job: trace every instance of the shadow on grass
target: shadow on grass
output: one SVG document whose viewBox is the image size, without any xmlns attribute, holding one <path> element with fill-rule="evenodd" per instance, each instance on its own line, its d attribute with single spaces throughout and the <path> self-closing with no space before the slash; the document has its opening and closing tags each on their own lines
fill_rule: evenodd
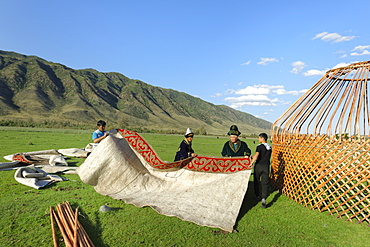
<svg viewBox="0 0 370 247">
<path fill-rule="evenodd" d="M 258 204 L 258 202 L 254 200 L 254 185 L 253 181 L 249 181 L 248 184 L 248 188 L 243 200 L 234 228 L 235 229 L 237 229 L 239 221 L 240 221 L 249 210 Z"/>
<path fill-rule="evenodd" d="M 274 196 L 272 200 L 267 204 L 267 208 L 272 206 L 278 199 L 281 195 L 278 191 Z M 271 196 L 271 193 L 270 194 Z"/>
<path fill-rule="evenodd" d="M 74 167 L 78 166 L 76 165 L 79 164 L 79 162 L 68 162 L 68 166 Z"/>
<path fill-rule="evenodd" d="M 248 188 L 243 200 L 234 228 L 235 229 L 237 230 L 238 224 L 241 219 L 246 215 L 248 211 L 260 203 L 259 202 L 255 200 L 254 189 L 254 182 L 249 180 L 248 184 Z M 271 207 L 278 199 L 281 195 L 280 193 L 276 193 L 273 198 L 266 206 L 266 208 Z M 271 194 L 274 190 L 270 184 L 269 193 L 269 197 Z"/>
<path fill-rule="evenodd" d="M 95 213 L 96 220 L 96 224 L 94 225 L 92 221 L 90 220 L 85 212 L 80 207 L 79 210 L 79 221 L 89 237 L 95 246 L 108 247 L 110 246 L 105 244 L 104 244 L 102 240 L 102 230 L 103 232 L 101 221 L 100 223 L 99 211 Z M 73 207 L 77 207 L 78 205 L 73 203 Z"/>
<path fill-rule="evenodd" d="M 100 219 L 100 215 L 103 213 L 99 211 L 97 211 L 94 213 L 96 220 L 96 222 L 95 227 L 90 220 L 89 224 L 90 230 L 89 232 L 93 233 L 90 237 L 95 246 L 104 247 L 110 247 L 110 245 L 103 242 L 102 239 L 102 230 L 103 232 L 102 225 Z M 117 211 L 123 209 L 123 208 L 116 207 L 114 208 L 110 208 L 110 211 Z M 106 211 L 105 213 L 107 213 Z"/>
</svg>

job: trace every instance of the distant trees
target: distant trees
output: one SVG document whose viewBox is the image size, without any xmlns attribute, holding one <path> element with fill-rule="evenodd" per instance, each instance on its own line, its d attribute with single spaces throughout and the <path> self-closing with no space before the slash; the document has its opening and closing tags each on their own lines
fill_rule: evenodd
<svg viewBox="0 0 370 247">
<path fill-rule="evenodd" d="M 207 135 L 207 132 L 205 128 L 204 127 L 200 127 L 198 128 L 193 132 L 197 135 Z"/>
<path fill-rule="evenodd" d="M 26 121 L 24 120 L 0 120 L 0 126 L 18 127 L 45 128 L 58 128 L 62 129 L 66 128 L 77 129 L 88 129 L 95 128 L 95 124 L 94 126 L 88 124 L 82 123 L 75 123 L 67 121 L 66 122 L 62 121 L 49 120 L 45 120 L 41 122 L 35 122 L 31 119 L 30 119 Z"/>
</svg>

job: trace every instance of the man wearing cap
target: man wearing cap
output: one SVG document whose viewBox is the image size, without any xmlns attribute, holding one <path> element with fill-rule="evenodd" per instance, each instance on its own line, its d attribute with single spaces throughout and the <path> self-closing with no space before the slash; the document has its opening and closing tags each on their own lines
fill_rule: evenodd
<svg viewBox="0 0 370 247">
<path fill-rule="evenodd" d="M 225 157 L 246 156 L 250 157 L 249 156 L 251 155 L 251 151 L 246 143 L 242 141 L 240 141 L 238 137 L 241 133 L 236 125 L 232 125 L 230 128 L 229 132 L 227 133 L 230 137 L 230 141 L 227 141 L 224 145 L 221 154 Z"/>
<path fill-rule="evenodd" d="M 191 146 L 194 135 L 190 128 L 187 128 L 187 130 L 184 136 L 185 136 L 184 140 L 181 142 L 177 152 L 176 151 L 175 160 L 173 161 L 177 161 L 185 159 L 190 157 L 194 157 L 198 155 L 194 153 L 194 151 Z"/>
</svg>

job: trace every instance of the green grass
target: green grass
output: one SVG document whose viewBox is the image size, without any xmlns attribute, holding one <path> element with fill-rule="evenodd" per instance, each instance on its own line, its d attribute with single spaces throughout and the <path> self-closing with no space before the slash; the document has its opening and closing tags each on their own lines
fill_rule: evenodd
<svg viewBox="0 0 370 247">
<path fill-rule="evenodd" d="M 244 200 L 237 226 L 239 233 L 224 234 L 217 229 L 201 226 L 172 217 L 161 215 L 157 213 L 149 207 L 139 208 L 97 193 L 92 187 L 81 182 L 78 175 L 62 175 L 70 181 L 59 182 L 44 189 L 36 190 L 18 183 L 13 179 L 14 171 L 0 171 L 0 246 L 52 246 L 52 239 L 49 212 L 49 207 L 68 200 L 74 208 L 79 206 L 81 213 L 79 219 L 92 240 L 96 246 L 215 246 L 367 246 L 370 230 L 367 226 L 352 223 L 321 212 L 311 210 L 298 204 L 277 192 L 273 192 L 268 199 L 268 209 L 263 209 L 253 201 L 252 182 L 249 182 L 249 188 Z M 0 127 L 1 147 L 0 152 L 1 160 L 4 155 L 20 152 L 76 147 L 82 149 L 90 140 L 92 130 L 84 131 L 72 130 L 20 128 Z M 182 139 L 180 135 L 166 135 L 144 134 L 144 138 L 150 143 L 163 160 L 172 161 L 178 146 Z M 195 136 L 193 147 L 198 154 L 205 155 L 219 156 L 223 144 L 228 138 Z M 99 212 L 99 207 L 105 203 L 116 210 L 105 213 Z M 85 159 L 74 158 L 67 160 L 71 166 L 79 166 Z M 253 139 L 247 139 L 250 148 L 254 151 Z"/>
</svg>

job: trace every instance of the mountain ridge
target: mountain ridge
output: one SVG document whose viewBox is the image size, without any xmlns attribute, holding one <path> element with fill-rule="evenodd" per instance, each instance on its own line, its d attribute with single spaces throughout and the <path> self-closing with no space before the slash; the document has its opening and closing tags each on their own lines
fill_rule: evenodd
<svg viewBox="0 0 370 247">
<path fill-rule="evenodd" d="M 88 124 L 95 123 L 100 119 L 104 119 L 112 126 L 131 129 L 142 128 L 149 130 L 174 130 L 181 133 L 188 127 L 195 129 L 200 129 L 209 134 L 226 134 L 231 124 L 236 124 L 242 133 L 249 135 L 269 131 L 271 123 L 248 114 L 223 105 L 215 105 L 196 97 L 175 90 L 152 86 L 139 80 L 131 79 L 117 72 L 100 72 L 94 69 L 85 69 L 75 70 L 64 65 L 47 61 L 36 56 L 30 56 L 0 50 L 0 120 L 22 120 L 26 121 L 31 118 L 35 121 L 75 121 Z"/>
</svg>

